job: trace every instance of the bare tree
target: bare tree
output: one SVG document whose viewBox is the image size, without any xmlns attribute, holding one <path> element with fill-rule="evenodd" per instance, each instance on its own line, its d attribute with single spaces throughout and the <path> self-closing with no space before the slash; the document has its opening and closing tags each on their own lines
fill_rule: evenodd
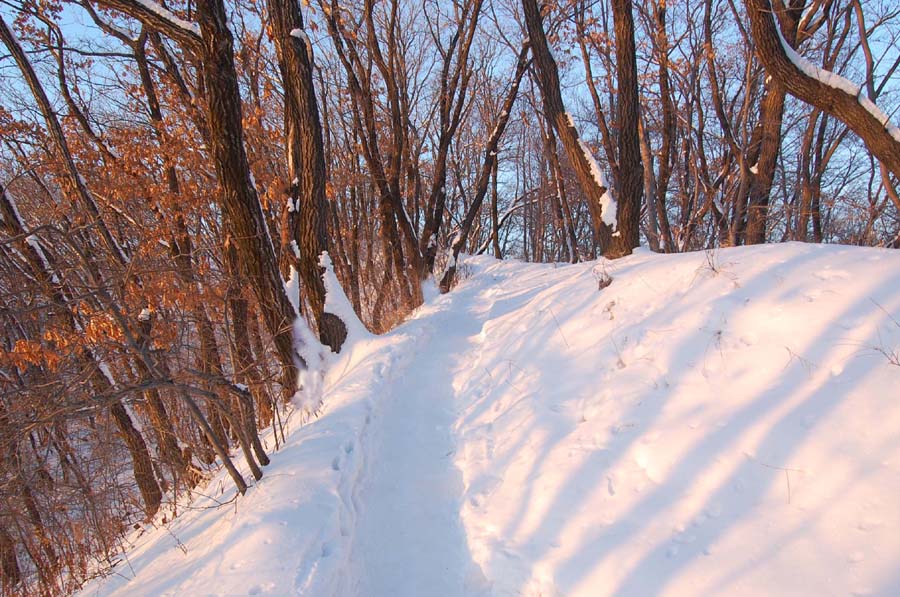
<svg viewBox="0 0 900 597">
<path fill-rule="evenodd" d="M 544 103 L 544 109 L 553 125 L 584 193 L 587 197 L 596 235 L 605 256 L 613 258 L 627 255 L 639 243 L 640 208 L 643 189 L 643 179 L 638 132 L 639 109 L 638 105 L 636 59 L 631 2 L 618 0 L 613 2 L 613 9 L 617 46 L 616 57 L 616 69 L 619 88 L 617 120 L 619 130 L 616 163 L 620 187 L 616 203 L 611 200 L 596 161 L 580 137 L 571 116 L 565 111 L 561 92 L 557 65 L 550 51 L 536 0 L 522 0 L 525 22 L 532 48 L 535 68 Z M 603 209 L 609 210 L 616 205 L 615 218 L 603 213 Z"/>
<path fill-rule="evenodd" d="M 867 97 L 862 97 L 859 87 L 840 77 L 817 67 L 804 60 L 791 49 L 779 31 L 775 16 L 776 12 L 769 0 L 745 0 L 746 7 L 757 54 L 771 76 L 776 79 L 792 94 L 807 103 L 842 120 L 860 137 L 874 156 L 891 171 L 894 176 L 900 179 L 900 130 Z"/>
<path fill-rule="evenodd" d="M 319 264 L 319 256 L 328 249 L 325 165 L 321 126 L 313 79 L 313 62 L 312 47 L 306 34 L 298 3 L 294 0 L 268 0 L 267 5 L 285 93 L 285 106 L 284 111 L 288 165 L 288 205 L 284 211 L 287 220 L 283 227 L 283 234 L 298 246 L 296 256 L 290 244 L 282 249 L 282 260 L 296 265 L 322 341 L 338 353 L 347 333 L 345 325 L 334 315 L 325 313 L 325 288 L 322 276 L 324 271 Z"/>
</svg>

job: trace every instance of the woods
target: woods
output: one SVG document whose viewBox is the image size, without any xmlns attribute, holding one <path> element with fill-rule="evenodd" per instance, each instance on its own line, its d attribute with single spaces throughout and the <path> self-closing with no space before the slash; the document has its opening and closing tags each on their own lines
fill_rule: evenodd
<svg viewBox="0 0 900 597">
<path fill-rule="evenodd" d="M 423 303 L 423 283 L 447 293 L 464 273 L 463 255 L 481 253 L 542 263 L 625 257 L 640 245 L 670 253 L 767 242 L 808 241 L 900 248 L 900 135 L 897 124 L 900 10 L 889 1 L 647 0 L 470 0 L 258 1 L 26 0 L 0 5 L 0 452 L 0 568 L 3 594 L 70 592 L 115 562 L 123 537 L 135 526 L 179 513 L 211 471 L 224 466 L 242 493 L 249 485 L 230 457 L 238 448 L 258 481 L 287 424 L 297 425 L 320 410 L 323 355 L 341 350 L 349 324 L 328 309 L 322 254 L 326 252 L 357 317 L 374 333 L 389 331 Z"/>
</svg>

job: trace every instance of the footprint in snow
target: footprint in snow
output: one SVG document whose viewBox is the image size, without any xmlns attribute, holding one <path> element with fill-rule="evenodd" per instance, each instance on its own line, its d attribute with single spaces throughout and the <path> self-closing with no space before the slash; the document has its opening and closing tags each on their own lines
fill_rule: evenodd
<svg viewBox="0 0 900 597">
<path fill-rule="evenodd" d="M 275 587 L 275 583 L 271 582 L 267 582 L 261 584 L 255 585 L 248 590 L 248 595 L 258 595 L 264 593 L 268 593 L 272 591 Z"/>
<path fill-rule="evenodd" d="M 720 517 L 722 513 L 722 509 L 721 505 L 717 504 L 713 504 L 705 509 L 704 513 L 707 517 L 712 519 L 716 519 Z"/>
<path fill-rule="evenodd" d="M 866 532 L 872 531 L 877 529 L 881 527 L 884 523 L 880 518 L 876 517 L 867 516 L 860 521 L 857 526 L 859 530 Z"/>
<path fill-rule="evenodd" d="M 850 279 L 851 275 L 847 272 L 842 270 L 821 270 L 813 275 L 823 281 L 833 280 L 835 279 L 839 280 L 843 280 Z"/>
</svg>

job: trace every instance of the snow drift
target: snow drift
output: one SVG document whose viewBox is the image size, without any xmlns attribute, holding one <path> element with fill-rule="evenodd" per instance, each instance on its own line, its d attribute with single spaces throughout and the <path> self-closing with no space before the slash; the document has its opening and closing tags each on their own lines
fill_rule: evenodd
<svg viewBox="0 0 900 597">
<path fill-rule="evenodd" d="M 431 297 L 408 322 L 384 337 L 359 336 L 332 365 L 325 383 L 325 414 L 294 432 L 247 496 L 215 510 L 203 499 L 168 526 L 143 533 L 112 576 L 85 589 L 85 594 L 520 595 L 900 595 L 900 253 L 888 250 L 790 244 L 668 256 L 641 251 L 625 259 L 559 266 L 467 259 L 470 276 L 448 295 Z M 603 274 L 613 277 L 610 287 L 597 288 Z M 218 495 L 219 479 L 207 491 Z"/>
</svg>

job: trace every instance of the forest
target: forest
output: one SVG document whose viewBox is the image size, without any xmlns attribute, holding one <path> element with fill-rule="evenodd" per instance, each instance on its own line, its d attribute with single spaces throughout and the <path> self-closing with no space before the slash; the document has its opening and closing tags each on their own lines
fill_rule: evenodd
<svg viewBox="0 0 900 597">
<path fill-rule="evenodd" d="M 356 315 L 374 334 L 391 330 L 423 303 L 423 283 L 431 279 L 446 293 L 466 272 L 461 256 L 482 254 L 531 262 L 577 262 L 624 257 L 641 245 L 661 254 L 790 241 L 900 248 L 900 74 L 900 7 L 891 0 L 446 0 L 1 0 L 0 6 L 0 584 L 4 595 L 71 593 L 115 562 L 123 537 L 140 523 L 177 516 L 212 472 L 224 466 L 241 494 L 249 484 L 231 461 L 237 449 L 260 480 L 289 418 L 297 426 L 318 415 L 325 355 L 340 351 L 348 330 L 335 295 L 345 296 Z M 275 445 L 264 445 L 259 434 L 268 428 Z"/>
</svg>

